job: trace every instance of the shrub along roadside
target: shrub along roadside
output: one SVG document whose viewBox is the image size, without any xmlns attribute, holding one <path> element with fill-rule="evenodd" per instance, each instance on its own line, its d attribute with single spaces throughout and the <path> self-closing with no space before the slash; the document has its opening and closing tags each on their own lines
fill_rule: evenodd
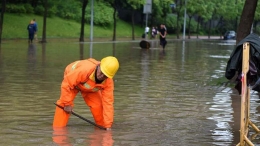
<svg viewBox="0 0 260 146">
<path fill-rule="evenodd" d="M 38 26 L 38 38 L 40 39 L 42 35 L 43 19 L 43 17 L 41 16 L 29 14 L 17 14 L 5 13 L 4 18 L 3 30 L 2 37 L 4 39 L 27 39 L 28 37 L 27 26 L 32 19 L 35 18 L 37 22 Z M 73 20 L 66 20 L 56 17 L 50 17 L 52 18 L 47 18 L 47 33 L 46 31 L 47 38 L 79 38 L 80 34 L 80 22 L 77 22 Z M 121 20 L 118 20 L 117 22 L 116 37 L 119 38 L 128 38 L 131 40 L 132 35 L 132 31 L 131 24 L 129 24 Z M 104 27 L 94 26 L 93 35 L 94 38 L 108 38 L 108 40 L 111 40 L 113 35 L 113 27 L 111 26 Z M 140 39 L 144 30 L 145 29 L 138 26 L 135 26 L 135 38 L 136 40 Z M 86 23 L 85 28 L 85 39 L 89 38 L 90 34 L 90 25 Z"/>
</svg>

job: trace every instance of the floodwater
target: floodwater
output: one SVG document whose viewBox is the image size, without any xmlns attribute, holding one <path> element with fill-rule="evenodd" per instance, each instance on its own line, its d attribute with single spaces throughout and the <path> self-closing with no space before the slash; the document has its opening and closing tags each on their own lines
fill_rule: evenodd
<svg viewBox="0 0 260 146">
<path fill-rule="evenodd" d="M 234 42 L 224 42 L 220 40 L 188 40 L 184 42 L 179 40 L 169 40 L 164 52 L 158 45 L 158 41 L 151 41 L 152 48 L 148 50 L 139 49 L 139 41 L 127 42 L 97 42 L 80 44 L 73 40 L 50 41 L 45 44 L 37 43 L 30 45 L 24 40 L 3 42 L 0 48 L 0 135 L 1 146 L 36 146 L 54 146 L 58 145 L 69 146 L 143 146 L 233 146 L 239 143 L 240 103 L 240 97 L 235 89 L 218 85 L 217 83 L 226 81 L 224 77 L 226 63 L 234 47 Z M 92 57 L 99 60 L 104 57 L 110 55 L 116 56 L 120 61 L 120 69 L 114 78 L 115 84 L 115 111 L 113 131 L 106 131 L 97 129 L 92 125 L 72 115 L 66 128 L 52 129 L 52 123 L 55 107 L 54 103 L 59 97 L 61 83 L 65 66 L 75 60 Z M 250 117 L 255 126 L 260 126 L 260 103 L 258 94 L 252 91 Z M 89 120 L 93 121 L 90 111 L 79 94 L 76 98 L 74 112 Z M 250 140 L 256 145 L 260 143 L 260 135 L 253 135 Z M 254 130 L 250 129 L 250 135 L 254 134 Z"/>
</svg>

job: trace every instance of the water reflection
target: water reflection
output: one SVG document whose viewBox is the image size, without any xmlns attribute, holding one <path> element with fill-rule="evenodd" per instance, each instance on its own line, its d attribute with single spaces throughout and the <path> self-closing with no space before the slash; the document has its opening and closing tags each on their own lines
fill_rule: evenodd
<svg viewBox="0 0 260 146">
<path fill-rule="evenodd" d="M 214 113 L 213 115 L 207 118 L 207 119 L 212 120 L 216 122 L 216 126 L 217 127 L 212 130 L 212 137 L 214 140 L 214 144 L 223 146 L 230 145 L 238 144 L 240 141 L 240 127 L 241 101 L 241 97 L 236 89 L 228 87 L 227 87 L 218 92 L 217 92 L 213 98 L 213 102 L 206 103 L 212 106 L 208 109 Z M 251 107 L 250 112 L 250 120 L 257 122 L 259 122 L 259 117 L 255 117 L 260 113 L 258 109 L 259 109 L 259 98 L 258 94 L 254 94 L 254 92 L 251 92 L 251 98 L 250 103 Z M 253 143 L 258 143 L 259 139 L 260 138 L 256 138 L 257 135 L 253 129 L 249 127 L 250 131 L 248 135 L 252 137 L 248 139 L 251 139 Z M 219 70 L 214 71 L 218 74 L 219 74 Z"/>
<path fill-rule="evenodd" d="M 149 58 L 151 50 L 147 49 L 141 49 L 141 93 L 146 93 L 144 92 L 148 90 L 146 89 L 150 86 L 148 86 L 148 81 L 150 77 L 150 70 L 149 68 L 150 62 Z M 147 97 L 147 94 L 142 94 L 141 98 L 144 99 Z"/>
<path fill-rule="evenodd" d="M 1 59 L 2 55 L 2 47 L 1 46 L 2 46 L 0 42 L 0 59 Z M 1 60 L 0 60 L 0 61 L 1 61 Z"/>
<path fill-rule="evenodd" d="M 54 143 L 60 146 L 64 146 L 64 145 L 68 146 L 72 146 L 79 142 L 84 145 L 93 146 L 113 146 L 114 143 L 112 131 L 107 131 L 94 128 L 93 131 L 89 132 L 87 132 L 79 133 L 82 134 L 82 135 L 80 139 L 76 137 L 79 134 L 74 135 L 72 130 L 67 127 L 62 127 L 64 128 L 53 128 L 53 130 L 52 139 Z M 74 139 L 76 139 L 76 143 L 75 141 Z"/>
<path fill-rule="evenodd" d="M 230 139 L 233 139 L 234 136 L 232 131 L 233 127 L 233 126 L 228 123 L 230 123 L 234 122 L 233 116 L 234 111 L 231 107 L 231 100 L 230 95 L 229 97 L 227 93 L 217 93 L 213 98 L 213 102 L 207 104 L 211 104 L 211 107 L 208 109 L 210 110 L 214 112 L 215 113 L 211 116 L 213 117 L 208 117 L 208 119 L 216 121 L 216 127 L 213 131 L 212 129 L 212 136 L 214 140 L 216 140 L 217 141 L 213 144 L 224 145 L 222 146 L 231 144 Z M 239 121 L 235 121 L 240 123 L 240 119 L 234 119 Z M 237 109 L 241 107 L 236 107 L 236 109 Z"/>
<path fill-rule="evenodd" d="M 72 145 L 69 139 L 69 135 L 68 128 L 66 127 L 62 127 L 64 128 L 53 128 L 53 137 L 52 135 L 53 142 L 57 144 L 58 145 L 63 145 L 72 146 Z"/>
<path fill-rule="evenodd" d="M 113 55 L 111 56 L 116 56 L 116 43 L 114 41 L 112 44 L 113 52 L 112 50 L 113 54 L 112 52 Z"/>
<path fill-rule="evenodd" d="M 149 40 L 150 46 L 151 49 L 156 49 L 161 48 L 159 45 L 159 41 L 157 40 L 151 40 L 150 42 Z"/>
<path fill-rule="evenodd" d="M 207 86 L 214 80 L 224 76 L 225 65 L 234 46 L 218 44 L 219 41 L 187 41 L 169 40 L 166 49 L 162 50 L 156 45 L 156 41 L 151 42 L 153 47 L 147 50 L 141 50 L 137 42 L 119 42 L 85 43 L 80 44 L 69 41 L 29 45 L 21 42 L 9 44 L 5 43 L 0 48 L 0 117 L 0 121 L 1 137 L 1 145 L 19 145 L 18 141 L 26 145 L 85 145 L 96 144 L 101 145 L 107 143 L 111 145 L 147 145 L 162 146 L 182 145 L 195 146 L 220 145 L 224 146 L 237 144 L 239 139 L 240 103 L 240 98 L 233 88 L 220 89 Z M 115 83 L 115 119 L 111 133 L 100 130 L 94 130 L 92 126 L 87 125 L 77 118 L 71 118 L 67 128 L 55 130 L 50 128 L 53 118 L 54 103 L 59 96 L 60 86 L 65 65 L 75 60 L 91 57 L 99 59 L 109 55 L 117 56 L 120 63 L 120 68 L 114 79 Z M 253 122 L 258 126 L 260 120 L 259 95 L 252 95 L 250 116 Z M 92 115 L 86 108 L 81 97 L 76 97 L 74 103 L 78 105 L 75 110 L 81 112 L 83 117 L 92 120 Z M 252 143 L 260 143 L 260 136 L 256 136 Z"/>
<path fill-rule="evenodd" d="M 113 146 L 114 142 L 113 138 L 112 131 L 106 131 L 98 129 L 95 129 L 91 134 L 87 135 L 88 140 L 85 142 L 90 146 Z"/>
<path fill-rule="evenodd" d="M 92 52 L 93 48 L 93 43 L 91 41 L 90 43 L 89 46 L 90 44 L 89 50 L 90 48 L 89 57 L 92 58 L 92 54 L 93 54 Z"/>
<path fill-rule="evenodd" d="M 83 43 L 79 43 L 79 47 L 80 45 L 79 49 L 80 55 L 79 59 L 82 60 L 84 59 L 84 44 Z M 92 49 L 91 48 L 91 50 L 92 50 Z"/>
<path fill-rule="evenodd" d="M 44 67 L 45 66 L 46 58 L 46 43 L 43 43 L 41 44 L 42 48 L 42 66 Z"/>
<path fill-rule="evenodd" d="M 183 68 L 185 60 L 185 40 L 183 40 L 182 43 L 182 70 L 183 72 Z"/>
<path fill-rule="evenodd" d="M 160 47 L 159 58 L 160 61 L 164 60 L 164 59 L 166 55 L 166 53 L 165 49 L 161 49 Z"/>
<path fill-rule="evenodd" d="M 28 59 L 29 63 L 34 64 L 35 64 L 36 60 L 36 45 L 34 44 L 29 44 L 28 47 Z"/>
<path fill-rule="evenodd" d="M 4 78 L 2 71 L 3 73 L 2 65 L 3 67 L 3 63 L 2 59 L 3 61 L 2 56 L 2 47 L 1 46 L 3 45 L 0 44 L 0 84 L 4 82 L 5 76 Z"/>
<path fill-rule="evenodd" d="M 28 47 L 28 51 L 27 55 L 28 61 L 27 66 L 28 64 L 28 72 L 29 76 L 34 77 L 36 72 L 34 71 L 36 70 L 37 58 L 36 54 L 37 52 L 36 45 L 32 43 L 29 43 Z"/>
</svg>

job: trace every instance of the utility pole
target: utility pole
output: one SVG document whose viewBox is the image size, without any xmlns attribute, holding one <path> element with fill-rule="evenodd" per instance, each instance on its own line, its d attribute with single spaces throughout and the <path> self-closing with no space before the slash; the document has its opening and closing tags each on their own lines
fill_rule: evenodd
<svg viewBox="0 0 260 146">
<path fill-rule="evenodd" d="M 94 0 L 91 0 L 91 23 L 90 36 L 90 40 L 92 43 L 93 39 L 93 19 L 94 15 L 93 17 L 94 13 Z"/>
<path fill-rule="evenodd" d="M 186 0 L 185 1 L 185 3 L 184 8 L 185 6 L 184 13 L 184 18 L 183 31 L 183 40 L 185 40 L 185 36 L 186 28 Z"/>
<path fill-rule="evenodd" d="M 144 34 L 145 32 L 145 39 L 147 39 L 147 36 L 146 31 L 148 20 L 148 13 L 149 15 L 152 11 L 152 0 L 146 0 L 146 2 L 143 8 L 143 13 L 146 14 L 146 24 Z"/>
</svg>

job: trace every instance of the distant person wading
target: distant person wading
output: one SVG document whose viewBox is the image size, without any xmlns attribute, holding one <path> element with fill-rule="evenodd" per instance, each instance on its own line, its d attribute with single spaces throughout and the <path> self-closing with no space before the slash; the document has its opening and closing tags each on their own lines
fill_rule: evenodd
<svg viewBox="0 0 260 146">
<path fill-rule="evenodd" d="M 34 22 L 35 21 L 31 20 L 27 27 L 28 33 L 28 42 L 31 43 L 33 42 L 34 37 L 36 30 L 36 26 L 35 28 Z"/>
<path fill-rule="evenodd" d="M 161 24 L 160 27 L 159 31 L 160 39 L 160 47 L 161 45 L 164 50 L 167 43 L 166 38 L 167 33 L 165 25 Z"/>
<path fill-rule="evenodd" d="M 34 38 L 37 42 L 38 40 L 37 34 L 38 28 L 38 26 L 35 18 L 34 20 L 33 18 L 35 30 L 34 34 Z"/>
</svg>

